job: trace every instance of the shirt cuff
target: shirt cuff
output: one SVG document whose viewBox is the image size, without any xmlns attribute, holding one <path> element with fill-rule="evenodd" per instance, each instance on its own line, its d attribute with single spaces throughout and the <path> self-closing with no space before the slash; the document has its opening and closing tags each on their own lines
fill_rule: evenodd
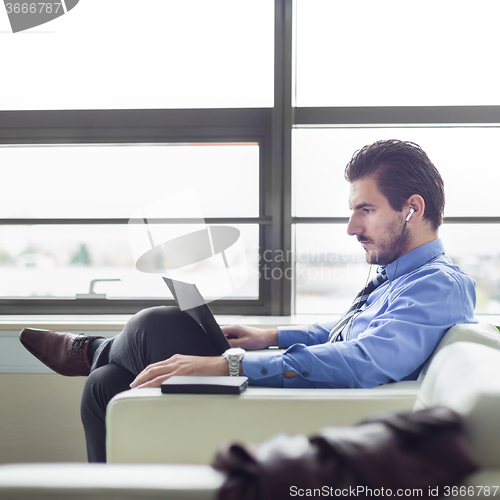
<svg viewBox="0 0 500 500">
<path fill-rule="evenodd" d="M 276 351 L 271 349 L 264 351 L 246 351 L 245 356 L 241 362 L 243 375 L 249 378 L 251 385 L 264 385 L 274 387 L 283 387 L 283 355 L 281 351 Z"/>
</svg>

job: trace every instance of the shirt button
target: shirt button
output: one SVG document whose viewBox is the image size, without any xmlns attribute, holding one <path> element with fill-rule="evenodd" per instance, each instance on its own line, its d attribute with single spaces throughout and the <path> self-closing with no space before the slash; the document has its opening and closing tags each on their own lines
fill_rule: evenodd
<svg viewBox="0 0 500 500">
<path fill-rule="evenodd" d="M 267 374 L 267 369 L 265 368 L 264 367 L 261 371 L 261 372 L 263 375 Z"/>
<path fill-rule="evenodd" d="M 308 372 L 306 371 L 305 371 L 301 374 L 305 377 L 309 376 L 308 375 Z"/>
</svg>

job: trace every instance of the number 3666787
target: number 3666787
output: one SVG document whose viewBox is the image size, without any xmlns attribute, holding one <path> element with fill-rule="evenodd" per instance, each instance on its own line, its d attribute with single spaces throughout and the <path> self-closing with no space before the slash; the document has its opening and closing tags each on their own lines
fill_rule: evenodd
<svg viewBox="0 0 500 500">
<path fill-rule="evenodd" d="M 30 3 L 6 3 L 7 14 L 42 14 L 40 13 L 53 14 L 51 13 L 57 14 L 62 7 L 62 3 L 50 2 L 48 3 L 34 2 Z"/>
</svg>

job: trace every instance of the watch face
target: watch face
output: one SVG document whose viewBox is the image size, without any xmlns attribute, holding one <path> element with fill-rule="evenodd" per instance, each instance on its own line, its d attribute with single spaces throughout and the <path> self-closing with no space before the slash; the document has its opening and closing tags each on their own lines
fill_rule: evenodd
<svg viewBox="0 0 500 500">
<path fill-rule="evenodd" d="M 232 356 L 241 355 L 245 353 L 244 349 L 240 348 L 230 348 L 224 353 L 230 356 Z"/>
</svg>

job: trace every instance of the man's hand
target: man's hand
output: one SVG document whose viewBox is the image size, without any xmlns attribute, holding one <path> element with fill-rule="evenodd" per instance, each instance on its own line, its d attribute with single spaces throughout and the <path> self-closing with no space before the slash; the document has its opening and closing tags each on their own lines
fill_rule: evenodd
<svg viewBox="0 0 500 500">
<path fill-rule="evenodd" d="M 184 376 L 189 375 L 220 376 L 229 375 L 228 364 L 226 360 L 221 356 L 212 357 L 204 356 L 191 356 L 176 354 L 166 360 L 155 363 L 148 366 L 142 371 L 130 385 L 131 388 L 135 388 L 160 387 L 162 382 L 175 375 L 180 375 Z"/>
<path fill-rule="evenodd" d="M 221 328 L 232 347 L 240 347 L 251 350 L 264 349 L 270 346 L 278 345 L 278 332 L 277 328 L 267 329 L 267 330 L 249 326 L 238 325 L 222 326 Z M 293 378 L 299 375 L 293 371 L 287 371 L 282 374 L 287 378 Z"/>
<path fill-rule="evenodd" d="M 133 388 L 160 387 L 161 383 L 174 375 L 225 376 L 229 375 L 227 361 L 221 356 L 212 357 L 204 356 L 192 356 L 176 354 L 168 359 L 149 365 L 135 379 L 129 387 Z M 221 327 L 232 347 L 241 347 L 247 349 L 264 349 L 272 345 L 278 345 L 278 329 L 262 329 L 250 326 L 232 325 Z M 285 378 L 292 378 L 298 375 L 294 371 L 289 371 L 284 373 Z"/>
<path fill-rule="evenodd" d="M 236 325 L 222 326 L 221 328 L 232 347 L 239 347 L 251 350 L 264 349 L 272 345 L 278 345 L 278 331 L 276 328 L 270 329 L 262 329 L 250 326 Z"/>
</svg>

